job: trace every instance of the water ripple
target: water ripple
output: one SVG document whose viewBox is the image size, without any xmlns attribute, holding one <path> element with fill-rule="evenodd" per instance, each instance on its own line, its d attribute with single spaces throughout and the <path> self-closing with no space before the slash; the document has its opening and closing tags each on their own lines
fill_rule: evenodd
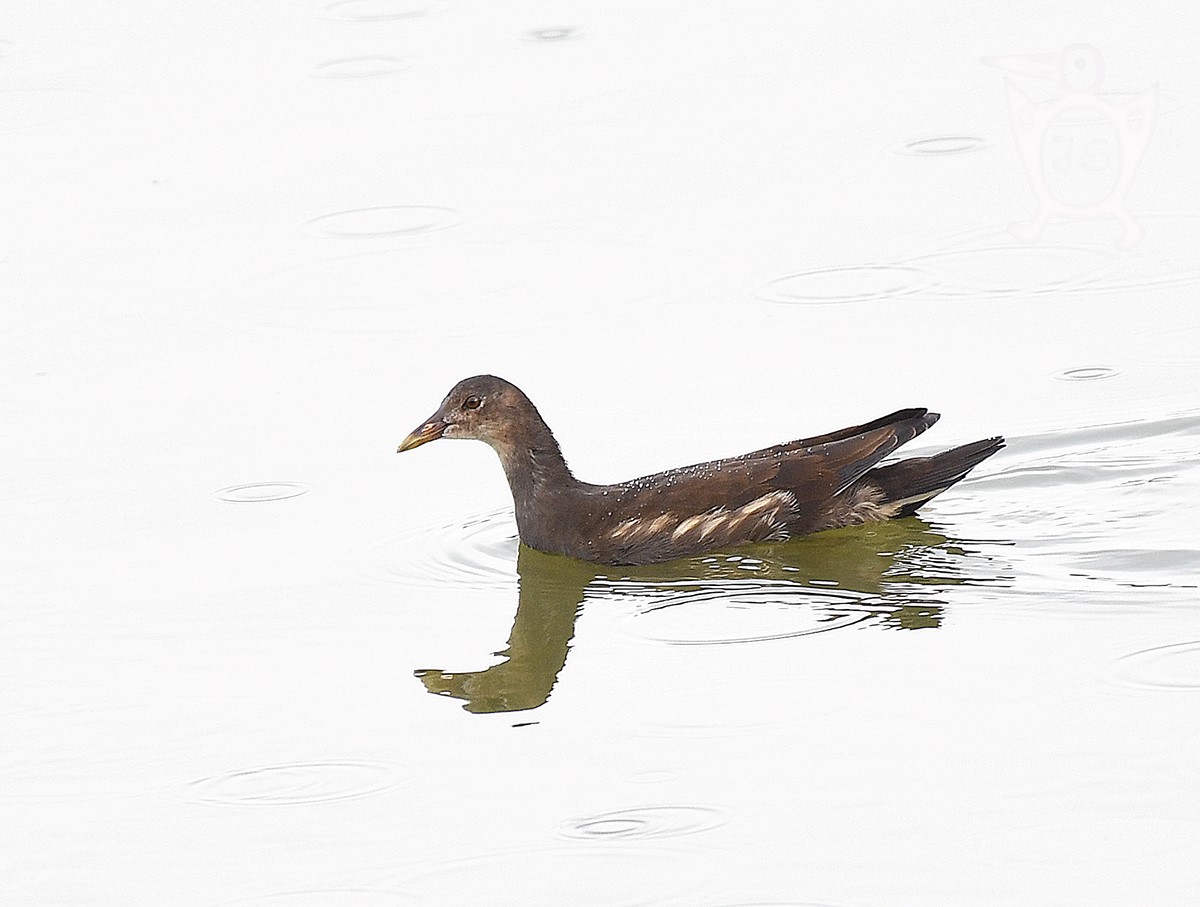
<svg viewBox="0 0 1200 907">
<path fill-rule="evenodd" d="M 1200 260 L 1195 251 L 1200 245 L 1200 211 L 1193 210 L 1136 211 L 1136 218 L 1146 231 L 1144 237 L 1131 252 L 1121 256 L 1111 277 L 1098 285 L 1097 289 L 1108 291 L 1147 290 L 1191 284 L 1200 281 Z"/>
<path fill-rule="evenodd" d="M 1200 280 L 1200 268 L 1194 250 L 1200 246 L 1200 210 L 1138 212 L 1138 221 L 1144 221 L 1146 235 L 1134 251 L 1119 255 L 1114 249 L 1110 222 L 1057 224 L 1045 240 L 1032 245 L 1016 241 L 1002 229 L 987 229 L 947 236 L 931 250 L 894 261 L 819 268 L 780 277 L 759 288 L 756 295 L 768 301 L 791 304 L 832 304 L 865 302 L 917 294 L 931 299 L 984 298 L 1129 291 L 1183 285 Z M 965 136 L 910 142 L 904 153 L 944 154 L 961 152 L 952 142 Z M 922 152 L 920 142 L 932 143 Z"/>
<path fill-rule="evenodd" d="M 1106 366 L 1090 366 L 1088 367 L 1079 367 L 1062 370 L 1053 375 L 1058 379 L 1071 381 L 1096 380 L 1114 377 L 1121 373 L 1118 369 Z"/>
<path fill-rule="evenodd" d="M 439 0 L 340 0 L 325 7 L 324 14 L 329 17 L 341 20 L 367 23 L 415 19 L 449 9 L 450 3 Z"/>
<path fill-rule="evenodd" d="M 759 289 L 758 295 L 767 301 L 789 304 L 842 304 L 869 301 L 913 294 L 929 287 L 932 282 L 931 273 L 917 266 L 893 264 L 863 264 L 815 269 L 781 277 L 770 281 Z"/>
<path fill-rule="evenodd" d="M 578 39 L 583 36 L 583 29 L 571 27 L 547 27 L 526 31 L 523 36 L 528 40 L 543 42 L 553 42 Z"/>
<path fill-rule="evenodd" d="M 1111 219 L 1055 222 L 1048 226 L 1043 240 L 1031 245 L 1017 242 L 1003 229 L 977 230 L 945 237 L 933 252 L 898 263 L 943 269 L 953 296 L 980 292 L 992 295 L 1010 295 L 1018 293 L 1101 293 L 1158 289 L 1200 282 L 1200 261 L 1194 252 L 1200 245 L 1200 209 L 1137 211 L 1136 217 L 1146 234 L 1133 250 L 1119 254 L 1113 246 L 1116 229 Z"/>
<path fill-rule="evenodd" d="M 797 901 L 763 901 L 745 902 L 741 901 L 737 902 L 723 903 L 715 907 L 841 907 L 841 905 L 836 905 L 829 902 Z"/>
<path fill-rule="evenodd" d="M 320 78 L 339 79 L 356 79 L 386 76 L 406 71 L 409 67 L 408 61 L 404 58 L 385 56 L 361 56 L 329 60 L 314 67 L 312 75 Z"/>
<path fill-rule="evenodd" d="M 1058 457 L 1044 461 L 1018 463 L 974 480 L 994 487 L 1011 489 L 1061 487 L 1075 485 L 1110 484 L 1119 479 L 1128 483 L 1154 481 L 1172 477 L 1165 472 L 1161 457 L 1097 457 L 1081 454 L 1068 457 Z"/>
<path fill-rule="evenodd" d="M 308 221 L 306 226 L 318 233 L 344 238 L 368 238 L 420 234 L 448 228 L 461 220 L 461 214 L 453 208 L 441 206 L 417 205 L 381 206 L 341 211 L 317 217 Z M 378 75 L 378 72 L 359 72 L 352 75 Z M 330 65 L 348 61 L 333 61 Z"/>
<path fill-rule="evenodd" d="M 679 772 L 673 770 L 661 769 L 659 770 L 646 770 L 635 773 L 626 778 L 629 783 L 642 784 L 654 784 L 665 783 L 679 779 Z"/>
<path fill-rule="evenodd" d="M 904 265 L 922 268 L 940 275 L 932 295 L 949 297 L 1035 295 L 1084 290 L 1092 287 L 1114 269 L 1112 249 L 1083 245 L 1043 243 L 1031 246 L 1010 241 L 993 245 L 978 245 L 933 252 L 905 261 Z"/>
<path fill-rule="evenodd" d="M 214 493 L 217 498 L 224 501 L 239 503 L 253 503 L 283 500 L 303 495 L 310 491 L 310 486 L 302 483 L 290 482 L 260 482 L 236 485 L 220 489 Z"/>
<path fill-rule="evenodd" d="M 484 589 L 512 588 L 517 584 L 516 564 L 519 541 L 511 510 L 503 509 L 435 527 L 424 527 L 384 538 L 359 550 L 357 556 L 369 576 L 388 582 L 412 586 L 437 587 L 449 584 Z"/>
<path fill-rule="evenodd" d="M 1087 548 L 1070 556 L 1067 562 L 1081 575 L 1099 579 L 1108 579 L 1129 587 L 1142 588 L 1150 587 L 1196 589 L 1200 583 L 1200 552 L 1190 549 L 1145 548 L 1131 549 L 1105 549 L 1098 537 L 1084 536 L 1080 540 L 1087 543 Z"/>
<path fill-rule="evenodd" d="M 692 834 L 710 830 L 728 821 L 726 814 L 721 810 L 711 807 L 687 805 L 664 805 L 620 810 L 569 821 L 559 827 L 559 833 L 566 837 L 590 839 L 622 840 L 646 838 L 665 838 Z"/>
<path fill-rule="evenodd" d="M 725 645 L 783 640 L 846 628 L 872 620 L 882 620 L 882 616 L 865 606 L 862 596 L 833 589 L 822 590 L 784 582 L 764 584 L 727 581 L 699 587 L 682 588 L 631 614 L 629 620 L 636 627 L 635 634 L 647 640 L 674 645 Z"/>
<path fill-rule="evenodd" d="M 1196 640 L 1153 647 L 1137 651 L 1120 657 L 1114 664 L 1113 671 L 1116 678 L 1124 684 L 1142 689 L 1179 692 L 1200 692 L 1200 640 Z"/>
<path fill-rule="evenodd" d="M 238 905 L 258 905 L 262 907 L 404 907 L 421 903 L 415 896 L 399 891 L 363 888 L 331 888 L 283 892 L 224 902 L 222 907 Z"/>
<path fill-rule="evenodd" d="M 394 767 L 380 763 L 360 761 L 318 761 L 281 764 L 232 771 L 191 781 L 186 788 L 186 797 L 194 802 L 232 806 L 295 806 L 362 798 L 379 794 L 396 786 L 400 780 Z"/>
<path fill-rule="evenodd" d="M 941 156 L 967 153 L 982 150 L 990 147 L 990 142 L 983 137 L 970 135 L 948 135 L 926 137 L 909 141 L 899 149 L 901 153 L 918 156 Z"/>
</svg>

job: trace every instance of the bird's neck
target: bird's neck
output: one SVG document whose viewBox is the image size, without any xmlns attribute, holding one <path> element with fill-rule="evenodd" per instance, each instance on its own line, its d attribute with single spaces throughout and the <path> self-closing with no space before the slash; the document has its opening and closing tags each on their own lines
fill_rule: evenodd
<svg viewBox="0 0 1200 907">
<path fill-rule="evenodd" d="M 539 417 L 524 424 L 519 434 L 497 449 L 513 496 L 518 525 L 524 540 L 530 522 L 538 512 L 554 508 L 564 492 L 568 492 L 579 484 L 570 471 L 562 454 L 561 449 L 548 426 Z"/>
</svg>

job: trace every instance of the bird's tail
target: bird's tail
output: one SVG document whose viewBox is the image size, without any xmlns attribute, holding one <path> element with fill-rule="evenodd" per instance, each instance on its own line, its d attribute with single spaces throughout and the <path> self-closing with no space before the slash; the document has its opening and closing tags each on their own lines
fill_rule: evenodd
<svg viewBox="0 0 1200 907">
<path fill-rule="evenodd" d="M 878 487 L 884 494 L 883 504 L 901 505 L 891 516 L 899 517 L 912 515 L 927 502 L 965 477 L 971 469 L 1004 446 L 1004 438 L 995 437 L 974 442 L 927 457 L 906 459 L 870 470 L 864 479 Z"/>
</svg>

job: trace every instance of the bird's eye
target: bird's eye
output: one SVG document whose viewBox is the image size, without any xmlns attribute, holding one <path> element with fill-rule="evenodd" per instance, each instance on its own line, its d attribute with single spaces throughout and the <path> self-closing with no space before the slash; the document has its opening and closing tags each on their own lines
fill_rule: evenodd
<svg viewBox="0 0 1200 907">
<path fill-rule="evenodd" d="M 481 404 L 481 400 L 478 396 L 472 395 L 463 400 L 462 407 L 465 410 L 473 410 L 478 408 Z"/>
</svg>

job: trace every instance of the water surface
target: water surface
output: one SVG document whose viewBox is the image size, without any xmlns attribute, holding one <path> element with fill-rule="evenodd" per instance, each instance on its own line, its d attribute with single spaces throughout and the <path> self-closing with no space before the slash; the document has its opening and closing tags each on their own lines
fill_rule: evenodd
<svg viewBox="0 0 1200 907">
<path fill-rule="evenodd" d="M 993 9 L 956 24 L 924 8 L 567 4 L 545 9 L 391 0 L 244 7 L 242 3 L 9 6 L 0 13 L 0 163 L 9 177 L 0 235 L 4 545 L 0 618 L 0 902 L 7 904 L 345 905 L 1194 904 L 1200 887 L 1200 353 L 1195 32 L 1195 13 L 1119 11 L 1075 22 L 1037 7 Z M 1009 446 L 914 519 L 636 569 L 596 567 L 520 548 L 501 469 L 482 445 L 438 443 L 397 458 L 394 447 L 461 376 L 504 374 L 533 396 L 581 478 L 609 482 L 823 431 L 917 404 L 945 414 L 915 454 L 1002 433 Z M 1127 201 L 1146 235 L 1123 252 L 1115 219 L 1053 221 L 1036 243 L 1009 232 L 1038 208 L 1011 130 L 1002 74 L 980 60 L 1050 52 L 1086 38 L 1105 54 L 1108 93 L 1163 89 L 1153 133 Z M 1092 172 L 1056 145 L 1050 160 L 1080 165 L 1050 182 L 1085 194 L 1117 171 L 1110 155 Z M 1090 119 L 1057 124 L 1055 136 L 1119 144 Z"/>
</svg>

